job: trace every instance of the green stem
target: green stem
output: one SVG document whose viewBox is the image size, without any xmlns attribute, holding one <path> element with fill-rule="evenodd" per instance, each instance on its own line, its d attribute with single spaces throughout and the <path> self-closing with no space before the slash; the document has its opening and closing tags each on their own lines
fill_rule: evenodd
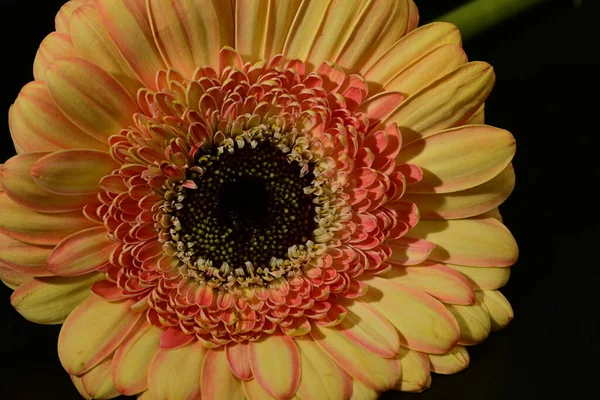
<svg viewBox="0 0 600 400">
<path fill-rule="evenodd" d="M 464 40 L 474 37 L 480 33 L 509 18 L 531 7 L 544 1 L 545 0 L 474 0 L 440 17 L 436 18 L 437 21 L 443 21 L 455 24 L 460 30 Z"/>
</svg>

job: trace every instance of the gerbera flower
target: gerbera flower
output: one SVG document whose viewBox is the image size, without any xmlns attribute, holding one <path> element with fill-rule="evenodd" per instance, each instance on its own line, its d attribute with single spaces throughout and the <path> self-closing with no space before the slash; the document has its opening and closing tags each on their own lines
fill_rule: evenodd
<svg viewBox="0 0 600 400">
<path fill-rule="evenodd" d="M 3 165 L 0 199 L 0 276 L 13 289 L 12 304 L 25 318 L 38 323 L 63 324 L 58 340 L 59 359 L 83 397 L 110 398 L 125 394 L 147 399 L 293 399 L 368 399 L 386 390 L 420 391 L 430 386 L 430 373 L 455 374 L 470 362 L 466 346 L 477 344 L 512 319 L 511 307 L 497 289 L 505 284 L 518 251 L 496 208 L 512 192 L 515 143 L 510 132 L 483 124 L 483 104 L 495 81 L 491 66 L 482 62 L 467 62 L 456 27 L 442 22 L 417 28 L 418 14 L 413 0 L 338 1 L 110 0 L 72 0 L 56 16 L 56 30 L 43 41 L 34 64 L 35 81 L 25 85 L 10 111 L 10 129 L 18 154 Z"/>
</svg>

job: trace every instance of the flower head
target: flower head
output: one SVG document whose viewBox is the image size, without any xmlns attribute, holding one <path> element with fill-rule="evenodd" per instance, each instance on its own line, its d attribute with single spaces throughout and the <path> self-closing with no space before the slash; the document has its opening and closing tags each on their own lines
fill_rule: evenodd
<svg viewBox="0 0 600 400">
<path fill-rule="evenodd" d="M 0 202 L 0 278 L 15 291 L 10 301 L 21 314 L 37 323 L 64 323 L 58 341 L 59 358 L 82 396 L 89 398 L 112 398 L 120 393 L 145 398 L 299 398 L 363 399 L 385 390 L 421 391 L 430 385 L 430 372 L 454 373 L 468 366 L 467 346 L 478 343 L 512 319 L 512 308 L 499 292 L 517 256 L 516 244 L 496 210 L 515 186 L 511 162 L 515 147 L 511 133 L 483 124 L 483 104 L 495 80 L 489 64 L 467 61 L 456 27 L 440 22 L 416 29 L 418 14 L 412 1 L 363 1 L 71 0 L 57 14 L 57 29 L 42 42 L 34 64 L 35 81 L 25 86 L 10 111 L 11 132 L 18 154 L 2 166 Z"/>
</svg>

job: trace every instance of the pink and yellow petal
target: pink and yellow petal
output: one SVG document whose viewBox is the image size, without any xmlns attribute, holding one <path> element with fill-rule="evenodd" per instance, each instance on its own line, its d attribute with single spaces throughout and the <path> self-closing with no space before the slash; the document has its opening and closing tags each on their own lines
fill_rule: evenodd
<svg viewBox="0 0 600 400">
<path fill-rule="evenodd" d="M 152 325 L 144 321 L 119 347 L 115 352 L 112 365 L 112 378 L 117 389 L 124 395 L 134 395 L 142 392 L 148 388 L 148 372 L 154 358 L 159 350 L 159 341 L 163 331 L 159 328 Z"/>
<path fill-rule="evenodd" d="M 431 260 L 468 266 L 491 267 L 507 267 L 513 265 L 518 259 L 518 247 L 510 231 L 500 222 L 493 218 L 476 218 L 470 219 L 441 221 L 431 220 L 423 220 L 407 234 L 413 237 L 427 240 L 435 244 L 435 247 L 429 256 Z"/>
<path fill-rule="evenodd" d="M 429 354 L 428 357 L 432 372 L 440 374 L 454 374 L 462 371 L 468 367 L 470 361 L 470 357 L 467 350 L 464 346 L 457 345 L 447 353 L 443 354 Z"/>
<path fill-rule="evenodd" d="M 212 349 L 208 350 L 204 359 L 201 374 L 201 391 L 203 400 L 217 400 L 224 399 L 239 400 L 244 400 L 245 396 L 242 383 L 237 377 L 233 375 L 229 367 L 226 352 L 221 348 L 219 349 Z"/>
<path fill-rule="evenodd" d="M 286 400 L 291 398 L 296 391 L 300 382 L 300 377 L 301 369 L 299 352 L 292 338 L 288 336 L 278 334 L 272 336 L 264 337 L 257 341 L 249 343 L 248 352 L 250 364 L 254 378 L 264 389 L 269 395 L 278 400 Z"/>
<path fill-rule="evenodd" d="M 491 330 L 490 316 L 487 310 L 479 300 L 474 305 L 451 305 L 447 304 L 446 306 L 456 319 L 460 328 L 460 338 L 458 343 L 462 345 L 472 345 L 479 344 L 488 337 Z"/>
<path fill-rule="evenodd" d="M 51 97 L 45 82 L 30 82 L 22 88 L 14 104 L 9 110 L 9 122 L 11 134 L 17 146 L 23 150 L 18 153 L 29 152 L 48 151 L 75 148 L 84 148 L 98 150 L 108 150 L 107 144 L 89 135 L 73 124 L 58 107 Z"/>
<path fill-rule="evenodd" d="M 416 204 L 423 219 L 461 219 L 483 214 L 495 208 L 504 202 L 513 191 L 515 184 L 515 176 L 512 164 L 509 164 L 500 174 L 488 181 L 482 184 L 469 189 L 455 192 L 439 194 L 419 194 L 407 193 L 401 199 L 415 203 Z"/>
<path fill-rule="evenodd" d="M 379 398 L 379 393 L 373 389 L 364 384 L 360 381 L 354 378 L 353 382 L 352 395 L 349 400 L 375 400 Z"/>
<path fill-rule="evenodd" d="M 511 268 L 499 267 L 471 267 L 452 264 L 444 264 L 448 267 L 460 272 L 470 283 L 475 290 L 489 290 L 501 288 L 508 282 L 511 272 Z"/>
<path fill-rule="evenodd" d="M 330 328 L 314 325 L 310 333 L 311 338 L 343 369 L 356 380 L 359 380 L 373 390 L 382 391 L 388 390 L 394 387 L 400 376 L 400 364 L 397 358 L 384 358 L 373 353 L 356 344 L 346 336 L 336 327 Z"/>
<path fill-rule="evenodd" d="M 69 21 L 74 11 L 78 8 L 84 5 L 89 4 L 93 4 L 94 0 L 70 0 L 65 3 L 60 9 L 57 14 L 55 18 L 55 27 L 57 32 L 64 33 L 68 33 Z"/>
<path fill-rule="evenodd" d="M 31 168 L 31 175 L 36 183 L 42 188 L 52 193 L 66 195 L 80 195 L 95 194 L 100 191 L 99 181 L 104 177 L 120 166 L 107 153 L 94 150 L 78 149 L 57 151 L 40 158 Z"/>
<path fill-rule="evenodd" d="M 282 53 L 285 42 L 289 31 L 301 3 L 301 0 L 285 0 L 283 1 L 269 0 L 268 18 L 266 28 L 266 33 L 263 38 L 263 44 L 260 53 L 252 53 L 266 59 Z M 253 40 L 252 43 L 259 40 L 255 35 L 257 33 L 252 33 Z M 235 4 L 239 7 L 243 3 L 239 1 Z M 249 34 L 248 24 L 246 26 L 245 32 Z M 237 38 L 238 36 L 236 32 L 236 44 L 238 43 Z M 235 15 L 239 15 L 238 10 Z M 244 51 L 241 55 L 245 56 Z M 236 30 L 238 26 L 236 23 Z"/>
<path fill-rule="evenodd" d="M 56 32 L 53 32 L 46 36 L 41 43 L 33 63 L 33 73 L 36 81 L 44 81 L 46 68 L 55 61 L 61 59 L 75 56 L 75 52 L 71 38 L 68 34 Z"/>
<path fill-rule="evenodd" d="M 297 391 L 297 396 L 303 400 L 328 400 L 349 399 L 352 392 L 352 380 L 349 375 L 334 362 L 329 355 L 322 350 L 314 341 L 307 337 L 303 337 L 295 341 L 300 353 L 302 368 L 300 384 Z"/>
<path fill-rule="evenodd" d="M 150 397 L 154 400 L 169 400 L 173 399 L 190 400 L 197 400 L 201 399 L 201 375 L 202 365 L 207 351 L 201 343 L 197 341 L 195 343 L 176 349 L 168 350 L 164 349 L 160 349 L 154 358 L 149 370 L 148 382 Z"/>
<path fill-rule="evenodd" d="M 88 273 L 98 269 L 109 262 L 109 256 L 119 244 L 108 239 L 108 235 L 104 226 L 101 226 L 80 231 L 69 236 L 59 243 L 49 256 L 47 261 L 49 269 L 52 273 L 62 276 L 76 276 Z"/>
<path fill-rule="evenodd" d="M 15 271 L 0 261 L 0 280 L 8 287 L 13 290 L 17 290 L 21 286 L 28 282 L 33 280 L 33 277 L 28 274 L 23 273 Z"/>
<path fill-rule="evenodd" d="M 94 282 L 103 279 L 103 274 L 95 273 L 73 278 L 55 277 L 41 278 L 37 278 L 22 285 L 11 295 L 11 303 L 16 310 L 27 319 L 33 322 L 41 324 L 58 324 L 63 323 L 70 313 L 80 304 L 91 295 L 90 288 Z"/>
<path fill-rule="evenodd" d="M 79 58 L 60 59 L 47 68 L 45 77 L 49 92 L 53 100 L 68 118 L 79 128 L 102 142 L 106 142 L 109 137 L 132 124 L 132 115 L 138 111 L 137 105 L 126 89 L 117 79 L 101 68 L 89 62 Z"/>
<path fill-rule="evenodd" d="M 94 399 L 111 399 L 120 396 L 121 394 L 115 387 L 111 374 L 112 358 L 108 357 L 81 377 L 82 384 L 87 394 Z"/>
<path fill-rule="evenodd" d="M 146 0 L 98 0 L 97 5 L 101 20 L 116 46 L 144 85 L 151 89 L 155 89 L 155 74 L 166 67 L 154 39 L 146 8 Z"/>
<path fill-rule="evenodd" d="M 428 261 L 413 267 L 407 266 L 395 266 L 388 272 L 380 276 L 391 281 L 413 289 L 425 292 L 441 301 L 446 303 L 467 305 L 476 302 L 475 294 L 468 280 L 459 273 L 441 264 Z"/>
<path fill-rule="evenodd" d="M 491 331 L 494 332 L 506 327 L 514 317 L 513 309 L 508 301 L 501 292 L 494 290 L 485 290 L 483 291 L 477 292 L 477 298 L 483 305 L 487 311 L 490 317 L 491 327 Z"/>
<path fill-rule="evenodd" d="M 429 360 L 425 353 L 420 352 L 401 347 L 398 355 L 401 365 L 401 378 L 395 388 L 395 390 L 399 390 L 405 392 L 420 392 L 428 388 L 431 384 L 431 380 Z"/>
<path fill-rule="evenodd" d="M 248 349 L 248 343 L 232 343 L 226 346 L 226 355 L 232 373 L 238 378 L 242 380 L 248 380 L 252 378 L 252 372 L 250 364 Z"/>
<path fill-rule="evenodd" d="M 462 125 L 476 112 L 486 99 L 490 92 L 495 81 L 495 76 L 492 68 L 489 64 L 482 62 L 470 62 L 459 67 L 433 82 L 405 100 L 381 124 L 396 123 L 402 132 L 404 143 L 409 143 L 419 139 L 427 137 L 437 132 Z"/>
<path fill-rule="evenodd" d="M 373 277 L 365 281 L 370 288 L 361 299 L 367 302 L 384 316 L 399 331 L 400 345 L 419 351 L 438 354 L 446 352 L 455 345 L 459 337 L 459 327 L 454 317 L 439 301 L 427 294 L 390 281 L 383 278 Z"/>
<path fill-rule="evenodd" d="M 63 366 L 71 375 L 80 375 L 90 370 L 97 365 L 115 350 L 126 338 L 139 321 L 141 314 L 133 312 L 130 308 L 135 302 L 131 300 L 116 302 L 109 302 L 95 296 L 90 296 L 70 313 L 63 325 L 58 340 L 58 355 Z"/>
<path fill-rule="evenodd" d="M 69 29 L 76 56 L 91 62 L 112 75 L 124 86 L 132 98 L 136 98 L 138 89 L 143 86 L 136 74 L 131 68 L 114 43 L 105 27 L 102 24 L 99 13 L 96 7 L 90 4 L 78 8 L 73 13 L 69 21 Z"/>
<path fill-rule="evenodd" d="M 1 180 L 5 192 L 11 199 L 17 203 L 35 211 L 52 213 L 59 212 L 65 212 L 77 210 L 81 210 L 86 204 L 95 200 L 95 196 L 86 195 L 68 196 L 63 196 L 51 193 L 43 189 L 35 182 L 31 176 L 31 169 L 36 162 L 41 158 L 49 154 L 45 152 L 40 153 L 31 153 L 15 156 L 10 159 L 2 166 L 0 166 Z"/>
<path fill-rule="evenodd" d="M 22 242 L 11 237 L 0 233 L 0 261 L 7 267 L 15 271 L 23 273 L 32 276 L 46 276 L 53 275 L 49 271 L 46 263 L 48 256 L 52 250 L 52 246 L 42 246 L 34 245 Z"/>
<path fill-rule="evenodd" d="M 9 199 L 6 193 L 0 192 L 0 232 L 13 238 L 28 243 L 42 245 L 55 245 L 68 236 L 81 230 L 93 227 L 98 225 L 84 217 L 80 211 L 71 212 L 56 214 L 50 214 L 38 213 L 20 205 Z"/>
</svg>

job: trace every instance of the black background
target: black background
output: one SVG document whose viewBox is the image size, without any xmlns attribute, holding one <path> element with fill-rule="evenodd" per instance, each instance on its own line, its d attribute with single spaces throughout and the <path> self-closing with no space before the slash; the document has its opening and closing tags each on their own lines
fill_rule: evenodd
<svg viewBox="0 0 600 400">
<path fill-rule="evenodd" d="M 596 392 L 597 373 L 600 369 L 598 291 L 599 277 L 598 252 L 598 197 L 595 190 L 600 182 L 599 120 L 600 66 L 598 59 L 600 32 L 598 28 L 599 1 L 583 0 L 577 6 L 575 1 L 549 1 L 463 44 L 470 59 L 486 61 L 494 65 L 497 76 L 496 86 L 486 105 L 486 123 L 510 130 L 517 139 L 517 153 L 514 161 L 517 177 L 516 191 L 501 208 L 505 221 L 520 245 L 521 255 L 508 284 L 502 291 L 512 303 L 516 318 L 505 330 L 492 335 L 483 344 L 470 348 L 471 364 L 465 372 L 451 376 L 434 376 L 432 387 L 423 394 L 386 393 L 382 399 L 532 399 L 589 397 Z M 10 290 L 0 284 L 0 399 L 79 399 L 78 395 L 60 364 L 55 351 L 59 327 L 35 325 L 24 320 L 9 305 Z M 32 64 L 38 44 L 53 28 L 54 15 L 63 2 L 54 0 L 0 0 L 0 101 L 1 163 L 14 154 L 8 130 L 7 111 L 22 86 L 32 79 Z M 423 24 L 465 1 L 422 0 L 417 2 Z"/>
</svg>

